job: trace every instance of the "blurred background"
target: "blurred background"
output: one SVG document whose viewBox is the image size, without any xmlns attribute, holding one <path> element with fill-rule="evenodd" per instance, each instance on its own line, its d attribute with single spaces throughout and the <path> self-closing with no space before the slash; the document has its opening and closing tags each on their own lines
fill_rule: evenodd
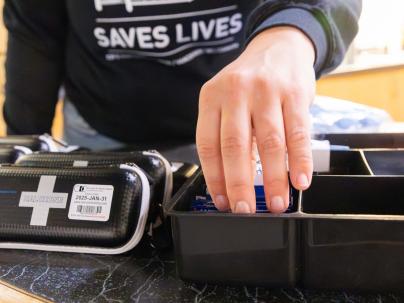
<svg viewBox="0 0 404 303">
<path fill-rule="evenodd" d="M 0 104 L 1 108 L 4 100 L 4 83 L 5 79 L 4 74 L 4 62 L 5 58 L 6 42 L 6 33 L 3 24 L 3 17 L 1 13 L 0 16 Z M 1 119 L 0 124 L 0 135 L 3 135 L 5 130 L 4 128 L 4 124 L 3 119 Z M 0 0 L 0 10 L 2 11 L 3 4 L 4 0 Z"/>
<path fill-rule="evenodd" d="M 344 62 L 335 72 L 325 77 L 318 82 L 318 94 L 349 100 L 383 109 L 389 113 L 396 121 L 404 121 L 404 9 L 404 0 L 384 0 L 381 6 L 380 1 L 368 0 L 363 0 L 363 11 L 360 23 L 360 31 L 357 37 L 348 53 Z M 4 98 L 4 63 L 7 37 L 2 22 L 2 18 L 0 15 L 0 107 Z M 59 104 L 54 126 L 53 133 L 56 137 L 60 136 L 63 121 L 61 117 Z M 0 135 L 4 134 L 5 130 L 3 120 L 0 118 Z M 4 0 L 0 0 L 0 9 L 2 10 Z M 380 16 L 389 16 L 382 20 Z"/>
</svg>

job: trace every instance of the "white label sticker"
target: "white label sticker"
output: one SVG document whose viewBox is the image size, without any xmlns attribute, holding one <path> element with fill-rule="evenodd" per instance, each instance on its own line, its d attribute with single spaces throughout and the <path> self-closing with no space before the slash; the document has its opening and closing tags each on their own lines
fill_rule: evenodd
<svg viewBox="0 0 404 303">
<path fill-rule="evenodd" d="M 88 161 L 85 161 L 77 160 L 73 162 L 73 167 L 88 167 Z"/>
<path fill-rule="evenodd" d="M 79 184 L 76 184 L 73 189 L 68 218 L 72 220 L 97 221 L 105 222 L 109 220 L 114 188 L 112 185 Z"/>
<path fill-rule="evenodd" d="M 258 155 L 257 154 L 256 165 L 256 175 L 254 181 L 254 185 L 257 186 L 263 186 L 263 173 L 262 164 L 260 159 Z"/>
</svg>

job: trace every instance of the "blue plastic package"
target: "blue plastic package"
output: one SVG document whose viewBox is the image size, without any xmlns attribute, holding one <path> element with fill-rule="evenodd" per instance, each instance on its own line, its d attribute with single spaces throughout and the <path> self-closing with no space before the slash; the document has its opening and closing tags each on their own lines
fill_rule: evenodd
<svg viewBox="0 0 404 303">
<path fill-rule="evenodd" d="M 196 196 L 191 206 L 191 211 L 208 212 L 219 212 L 215 206 L 210 195 L 207 192 L 206 196 Z M 256 213 L 267 213 L 269 212 L 267 208 L 265 199 L 264 186 L 255 186 L 256 200 Z M 289 207 L 285 213 L 293 212 L 293 200 L 291 197 Z"/>
</svg>

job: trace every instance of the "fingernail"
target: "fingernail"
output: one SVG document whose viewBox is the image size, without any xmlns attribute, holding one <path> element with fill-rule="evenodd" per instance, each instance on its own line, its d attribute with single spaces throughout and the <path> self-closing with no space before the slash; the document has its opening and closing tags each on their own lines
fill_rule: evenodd
<svg viewBox="0 0 404 303">
<path fill-rule="evenodd" d="M 271 203 L 270 207 L 272 212 L 283 212 L 285 210 L 285 206 L 284 203 L 283 198 L 279 196 L 276 196 L 271 199 Z"/>
<path fill-rule="evenodd" d="M 221 211 L 225 211 L 229 209 L 229 203 L 227 197 L 223 195 L 217 195 L 214 201 L 217 208 Z"/>
<path fill-rule="evenodd" d="M 302 174 L 299 175 L 297 179 L 298 186 L 304 189 L 308 187 L 309 185 L 309 181 L 307 175 L 306 175 L 302 173 Z"/>
<path fill-rule="evenodd" d="M 251 212 L 250 208 L 248 203 L 244 201 L 240 201 L 236 203 L 235 209 L 234 211 L 235 213 L 246 214 Z"/>
</svg>

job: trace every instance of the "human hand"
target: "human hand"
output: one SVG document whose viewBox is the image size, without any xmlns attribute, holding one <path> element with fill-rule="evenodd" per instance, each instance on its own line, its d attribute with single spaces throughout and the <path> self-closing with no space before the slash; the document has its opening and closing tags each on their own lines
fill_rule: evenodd
<svg viewBox="0 0 404 303">
<path fill-rule="evenodd" d="M 236 213 L 256 213 L 256 202 L 254 188 L 255 166 L 253 148 L 253 141 L 255 137 L 262 164 L 265 193 L 268 208 L 271 212 L 278 213 L 284 212 L 289 204 L 289 186 L 287 166 L 288 161 L 291 181 L 294 187 L 300 190 L 305 190 L 310 186 L 313 168 L 310 140 L 310 124 L 309 107 L 315 95 L 315 74 L 313 66 L 315 58 L 315 51 L 312 43 L 304 33 L 294 27 L 274 27 L 261 33 L 254 38 L 240 57 L 226 67 L 204 85 L 200 94 L 199 113 L 196 138 L 197 146 L 207 186 L 217 208 L 222 211 L 230 209 Z"/>
</svg>

